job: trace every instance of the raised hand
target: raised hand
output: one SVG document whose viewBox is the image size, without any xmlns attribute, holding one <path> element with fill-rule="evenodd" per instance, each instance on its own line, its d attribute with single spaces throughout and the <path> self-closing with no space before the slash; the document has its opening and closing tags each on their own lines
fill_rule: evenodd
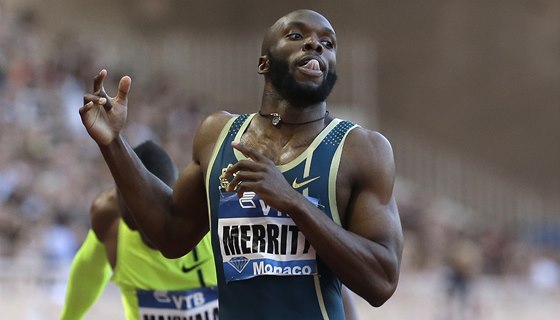
<svg viewBox="0 0 560 320">
<path fill-rule="evenodd" d="M 127 112 L 127 98 L 131 85 L 131 78 L 127 76 L 122 77 L 118 86 L 118 94 L 112 98 L 107 95 L 103 86 L 103 81 L 107 75 L 107 71 L 103 69 L 94 77 L 93 94 L 84 94 L 84 104 L 79 110 L 82 122 L 91 137 L 100 145 L 108 145 L 120 134 L 126 122 Z"/>
</svg>

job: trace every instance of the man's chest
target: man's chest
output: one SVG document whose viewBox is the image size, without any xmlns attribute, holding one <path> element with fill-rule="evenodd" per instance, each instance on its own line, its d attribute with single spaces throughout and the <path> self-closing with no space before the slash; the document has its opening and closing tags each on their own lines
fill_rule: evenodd
<svg viewBox="0 0 560 320">
<path fill-rule="evenodd" d="M 288 164 L 293 161 L 308 150 L 313 139 L 311 138 L 295 137 L 289 138 L 278 136 L 279 137 L 265 135 L 261 136 L 253 132 L 246 132 L 241 137 L 240 142 L 256 151 L 272 161 L 276 166 Z"/>
</svg>

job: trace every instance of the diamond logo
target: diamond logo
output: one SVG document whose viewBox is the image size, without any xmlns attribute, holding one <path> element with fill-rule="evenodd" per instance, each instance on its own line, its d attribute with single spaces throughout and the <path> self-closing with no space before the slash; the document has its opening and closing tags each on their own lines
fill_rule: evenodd
<svg viewBox="0 0 560 320">
<path fill-rule="evenodd" d="M 242 272 L 247 265 L 249 261 L 249 259 L 245 257 L 233 257 L 235 258 L 231 258 L 228 262 L 230 265 L 240 273 Z"/>
</svg>

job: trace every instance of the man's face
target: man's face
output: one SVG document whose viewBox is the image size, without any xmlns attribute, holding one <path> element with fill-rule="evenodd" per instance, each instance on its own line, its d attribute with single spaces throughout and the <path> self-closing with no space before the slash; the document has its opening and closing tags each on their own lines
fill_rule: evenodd
<svg viewBox="0 0 560 320">
<path fill-rule="evenodd" d="M 308 84 L 304 82 L 297 81 L 294 75 L 290 70 L 288 62 L 277 59 L 271 54 L 269 54 L 269 75 L 271 83 L 281 96 L 288 101 L 294 101 L 301 102 L 305 104 L 313 104 L 325 101 L 330 94 L 337 80 L 337 73 L 333 70 L 327 72 L 326 77 L 322 80 L 318 86 Z"/>
<path fill-rule="evenodd" d="M 299 103 L 312 104 L 325 101 L 332 90 L 337 79 L 336 70 L 336 37 L 330 23 L 322 16 L 316 12 L 305 10 L 301 10 L 292 13 L 282 18 L 272 27 L 264 43 L 267 50 L 266 56 L 269 64 L 268 77 L 274 87 L 284 99 Z"/>
</svg>

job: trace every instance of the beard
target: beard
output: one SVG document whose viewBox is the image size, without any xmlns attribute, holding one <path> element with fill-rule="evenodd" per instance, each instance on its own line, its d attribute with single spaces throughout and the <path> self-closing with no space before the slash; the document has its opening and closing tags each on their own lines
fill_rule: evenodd
<svg viewBox="0 0 560 320">
<path fill-rule="evenodd" d="M 314 87 L 298 83 L 295 79 L 293 73 L 290 73 L 288 63 L 276 58 L 269 53 L 269 71 L 268 75 L 271 82 L 274 87 L 283 98 L 292 103 L 314 104 L 325 101 L 330 94 L 337 80 L 337 75 L 335 71 L 329 71 L 326 77 L 318 87 Z"/>
</svg>

